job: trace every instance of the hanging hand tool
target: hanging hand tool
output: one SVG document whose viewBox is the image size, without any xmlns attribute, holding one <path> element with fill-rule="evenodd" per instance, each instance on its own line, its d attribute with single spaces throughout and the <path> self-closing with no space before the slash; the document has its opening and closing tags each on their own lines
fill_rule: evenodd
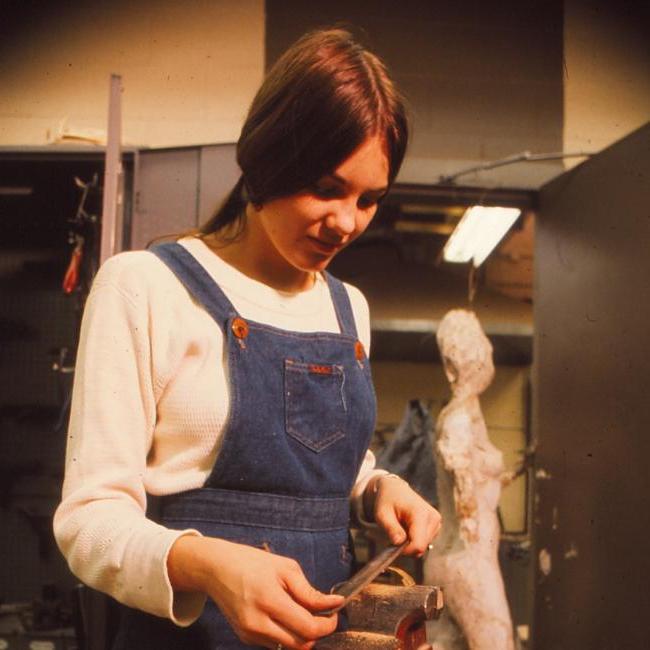
<svg viewBox="0 0 650 650">
<path fill-rule="evenodd" d="M 64 293 L 68 295 L 72 293 L 78 285 L 79 279 L 80 268 L 83 256 L 84 237 L 75 234 L 75 245 L 72 251 L 71 256 L 63 281 L 62 285 Z"/>
</svg>

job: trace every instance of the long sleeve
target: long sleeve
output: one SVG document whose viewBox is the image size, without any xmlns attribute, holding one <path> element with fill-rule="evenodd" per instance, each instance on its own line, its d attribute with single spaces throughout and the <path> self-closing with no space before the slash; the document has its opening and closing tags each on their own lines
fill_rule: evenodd
<svg viewBox="0 0 650 650">
<path fill-rule="evenodd" d="M 143 307 L 146 297 L 135 278 L 123 278 L 129 267 L 116 276 L 112 260 L 98 274 L 85 310 L 77 359 L 67 451 L 63 501 L 56 513 L 54 524 L 57 540 L 74 573 L 90 586 L 109 593 L 122 602 L 160 616 L 170 616 L 179 624 L 189 624 L 204 603 L 193 596 L 194 603 L 173 602 L 173 592 L 166 573 L 166 556 L 173 542 L 182 532 L 169 530 L 144 517 L 146 502 L 144 477 L 156 419 L 156 390 L 152 368 L 150 310 Z M 117 282 L 133 288 L 128 294 Z"/>
</svg>

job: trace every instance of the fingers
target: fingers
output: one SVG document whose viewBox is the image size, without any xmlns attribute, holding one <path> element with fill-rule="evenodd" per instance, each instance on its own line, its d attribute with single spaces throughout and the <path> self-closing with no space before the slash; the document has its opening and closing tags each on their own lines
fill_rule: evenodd
<svg viewBox="0 0 650 650">
<path fill-rule="evenodd" d="M 296 570 L 292 570 L 286 577 L 286 586 L 287 590 L 294 600 L 310 612 L 317 612 L 333 608 L 337 606 L 343 602 L 344 597 L 336 594 L 326 594 L 314 588 L 308 581 L 299 566 Z"/>
<path fill-rule="evenodd" d="M 315 645 L 315 640 L 308 640 L 301 637 L 280 623 L 270 618 L 264 620 L 264 624 L 254 628 L 239 629 L 235 628 L 235 632 L 242 641 L 249 645 L 266 647 L 275 649 L 279 645 L 286 649 L 306 650 L 310 649 Z"/>
<path fill-rule="evenodd" d="M 337 595 L 325 594 L 317 590 L 309 583 L 297 562 L 286 559 L 279 574 L 282 590 L 263 605 L 274 626 L 283 631 L 282 638 L 273 636 L 288 647 L 309 647 L 313 640 L 330 634 L 336 630 L 338 619 L 336 614 L 327 617 L 317 616 L 312 613 L 335 607 L 341 603 L 344 597 Z M 292 640 L 287 639 L 286 635 L 290 636 Z"/>
<path fill-rule="evenodd" d="M 420 557 L 426 552 L 432 540 L 436 537 L 440 530 L 441 526 L 441 517 L 437 510 L 433 508 L 427 503 L 425 508 L 419 508 L 411 518 L 407 527 L 409 535 L 410 542 L 404 550 L 404 554 Z"/>
<path fill-rule="evenodd" d="M 305 577 L 298 563 L 294 560 L 244 545 L 213 539 L 211 543 L 221 552 L 209 555 L 212 559 L 211 579 L 206 581 L 208 591 L 230 623 L 240 639 L 251 645 L 275 647 L 280 643 L 287 648 L 310 649 L 315 640 L 334 631 L 337 624 L 337 616 L 321 617 L 313 615 L 311 610 L 325 609 L 338 605 L 341 597 L 323 594 L 312 587 Z"/>
<path fill-rule="evenodd" d="M 250 610 L 239 614 L 238 618 L 231 622 L 236 633 L 241 640 L 250 645 L 260 645 L 275 648 L 279 643 L 286 648 L 297 648 L 301 650 L 312 647 L 315 639 L 328 635 L 335 631 L 338 619 L 336 614 L 329 617 L 319 617 L 315 616 L 292 598 L 290 594 L 283 590 L 268 592 L 266 597 L 260 598 Z"/>
<path fill-rule="evenodd" d="M 375 520 L 384 529 L 392 544 L 398 545 L 404 542 L 407 537 L 407 533 L 401 524 L 396 511 L 392 503 L 378 499 L 375 514 Z"/>
<path fill-rule="evenodd" d="M 426 551 L 430 543 L 439 532 L 441 527 L 441 516 L 434 508 L 414 491 L 410 487 L 405 481 L 386 480 L 379 483 L 375 505 L 375 519 L 384 529 L 393 544 L 398 544 L 408 537 L 409 543 L 404 550 L 404 554 L 422 556 Z"/>
</svg>

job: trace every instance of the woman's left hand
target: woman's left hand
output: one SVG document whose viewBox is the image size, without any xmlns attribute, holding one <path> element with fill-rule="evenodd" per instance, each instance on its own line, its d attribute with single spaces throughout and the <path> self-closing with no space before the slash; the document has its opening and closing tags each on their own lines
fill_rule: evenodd
<svg viewBox="0 0 650 650">
<path fill-rule="evenodd" d="M 440 530 L 442 521 L 439 512 L 412 489 L 408 483 L 395 475 L 389 474 L 375 476 L 370 480 L 364 493 L 364 506 L 368 515 L 372 514 L 375 522 L 383 528 L 393 544 L 400 544 L 408 538 L 409 542 L 404 550 L 404 554 L 421 557 Z"/>
</svg>

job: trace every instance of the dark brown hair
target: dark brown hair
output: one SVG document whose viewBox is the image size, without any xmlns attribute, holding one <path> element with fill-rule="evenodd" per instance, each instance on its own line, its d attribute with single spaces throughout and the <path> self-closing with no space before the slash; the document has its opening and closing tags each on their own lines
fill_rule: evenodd
<svg viewBox="0 0 650 650">
<path fill-rule="evenodd" d="M 333 171 L 368 137 L 378 135 L 384 138 L 389 162 L 389 183 L 393 182 L 402 163 L 408 138 L 408 125 L 403 102 L 382 61 L 354 40 L 350 32 L 340 29 L 327 29 L 308 33 L 291 46 L 271 68 L 251 105 L 237 144 L 237 161 L 242 171 L 242 176 L 216 214 L 200 228 L 199 236 L 214 232 L 241 219 L 248 201 L 260 206 L 270 199 L 291 195 L 312 186 L 323 176 Z"/>
</svg>

